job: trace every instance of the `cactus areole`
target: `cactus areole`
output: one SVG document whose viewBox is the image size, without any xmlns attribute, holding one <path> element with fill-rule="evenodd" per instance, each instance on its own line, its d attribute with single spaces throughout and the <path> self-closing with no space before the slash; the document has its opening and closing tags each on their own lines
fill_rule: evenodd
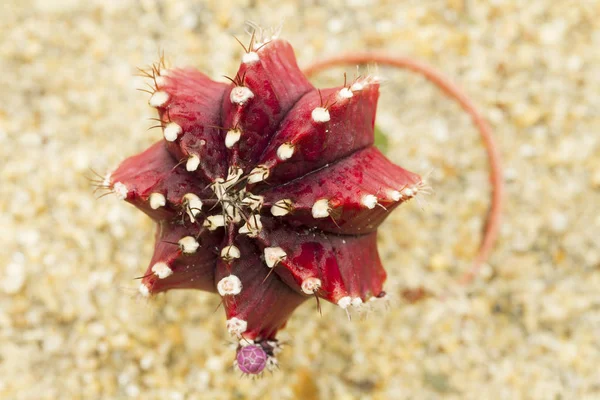
<svg viewBox="0 0 600 400">
<path fill-rule="evenodd" d="M 195 69 L 165 69 L 156 64 L 151 72 L 153 92 L 148 103 L 158 111 L 163 138 L 145 151 L 127 159 L 105 179 L 105 185 L 117 195 L 147 214 L 157 225 L 154 255 L 141 281 L 140 292 L 145 298 L 172 289 L 198 289 L 217 293 L 222 299 L 227 319 L 226 328 L 239 344 L 235 363 L 243 373 L 256 374 L 277 365 L 276 355 L 280 349 L 276 336 L 296 307 L 310 298 L 324 299 L 344 309 L 365 307 L 365 303 L 379 301 L 386 296 L 383 287 L 386 275 L 379 258 L 376 241 L 377 228 L 394 208 L 416 196 L 424 185 L 419 176 L 391 163 L 374 145 L 374 126 L 379 89 L 377 76 L 361 76 L 342 86 L 318 90 L 307 79 L 298 67 L 291 44 L 275 37 L 253 39 L 243 55 L 239 70 L 230 83 L 216 82 Z"/>
</svg>

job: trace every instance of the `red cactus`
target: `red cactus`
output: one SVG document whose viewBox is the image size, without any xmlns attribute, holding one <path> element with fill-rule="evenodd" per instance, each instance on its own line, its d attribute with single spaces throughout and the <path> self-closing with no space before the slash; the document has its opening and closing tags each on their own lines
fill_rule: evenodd
<svg viewBox="0 0 600 400">
<path fill-rule="evenodd" d="M 391 163 L 374 146 L 374 124 L 379 85 L 376 76 L 359 77 L 349 85 L 319 91 L 312 86 L 297 66 L 292 47 L 282 39 L 270 38 L 259 44 L 252 40 L 237 74 L 230 84 L 218 83 L 194 69 L 153 69 L 154 90 L 149 102 L 157 111 L 165 138 L 145 151 L 124 161 L 105 181 L 105 185 L 120 197 L 148 214 L 157 224 L 155 252 L 140 285 L 141 295 L 148 296 L 171 289 L 192 288 L 219 293 L 225 307 L 228 331 L 240 340 L 237 363 L 243 372 L 253 374 L 276 364 L 275 356 L 279 348 L 275 337 L 296 307 L 313 296 L 327 300 L 345 309 L 382 298 L 385 277 L 376 246 L 376 229 L 393 208 L 417 195 L 425 186 L 420 177 Z"/>
</svg>

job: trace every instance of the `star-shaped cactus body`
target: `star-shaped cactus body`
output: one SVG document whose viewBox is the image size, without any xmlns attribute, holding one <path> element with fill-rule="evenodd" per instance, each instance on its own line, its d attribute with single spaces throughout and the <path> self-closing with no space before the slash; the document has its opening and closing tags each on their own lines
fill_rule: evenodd
<svg viewBox="0 0 600 400">
<path fill-rule="evenodd" d="M 219 293 L 226 312 L 228 331 L 240 341 L 237 360 L 245 373 L 260 373 L 264 367 L 276 365 L 277 331 L 283 328 L 294 309 L 305 300 L 317 297 L 347 309 L 384 296 L 383 285 L 386 275 L 379 258 L 376 243 L 376 228 L 395 207 L 415 196 L 423 186 L 420 177 L 391 163 L 374 145 L 374 125 L 379 86 L 375 77 L 359 77 L 349 85 L 321 90 L 315 89 L 298 68 L 292 47 L 283 40 L 273 38 L 268 42 L 253 45 L 245 52 L 239 71 L 229 84 L 216 82 L 194 69 L 157 70 L 154 76 L 155 90 L 149 102 L 158 112 L 164 138 L 145 151 L 124 161 L 106 180 L 113 193 L 148 214 L 157 224 L 155 252 L 141 283 L 140 291 L 145 297 L 172 289 L 191 288 Z"/>
</svg>

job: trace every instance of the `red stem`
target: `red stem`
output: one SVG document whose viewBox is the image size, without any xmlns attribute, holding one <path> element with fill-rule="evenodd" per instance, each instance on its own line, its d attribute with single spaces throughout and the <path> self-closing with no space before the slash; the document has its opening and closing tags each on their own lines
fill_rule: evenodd
<svg viewBox="0 0 600 400">
<path fill-rule="evenodd" d="M 390 66 L 402 69 L 407 69 L 422 75 L 443 91 L 452 99 L 456 100 L 471 117 L 479 132 L 489 160 L 491 191 L 491 203 L 488 213 L 484 232 L 477 255 L 470 270 L 461 277 L 460 282 L 465 285 L 469 284 L 474 278 L 482 265 L 489 257 L 494 244 L 497 238 L 500 224 L 504 195 L 504 184 L 502 176 L 501 158 L 493 138 L 490 126 L 478 111 L 473 103 L 461 89 L 429 65 L 414 60 L 407 57 L 399 57 L 373 52 L 344 54 L 313 63 L 304 70 L 305 75 L 309 76 L 331 67 L 352 64 L 362 64 L 373 63 Z"/>
</svg>

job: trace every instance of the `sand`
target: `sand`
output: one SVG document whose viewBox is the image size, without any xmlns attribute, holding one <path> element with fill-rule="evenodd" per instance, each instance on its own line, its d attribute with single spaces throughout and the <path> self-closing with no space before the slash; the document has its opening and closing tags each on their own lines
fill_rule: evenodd
<svg viewBox="0 0 600 400">
<path fill-rule="evenodd" d="M 438 399 L 600 399 L 600 212 L 600 33 L 598 1 L 514 0 L 477 1 L 473 0 L 306 2 L 296 7 L 293 1 L 252 1 L 4 0 L 0 17 L 0 339 L 0 399 Z M 280 359 L 281 370 L 258 380 L 243 378 L 231 369 L 233 354 L 217 296 L 181 290 L 148 302 L 136 295 L 138 280 L 151 259 L 153 226 L 143 214 L 111 195 L 97 200 L 87 179 L 91 169 L 103 173 L 160 138 L 159 130 L 149 130 L 153 113 L 135 70 L 156 61 L 161 49 L 172 66 L 194 65 L 215 78 L 235 73 L 243 51 L 232 36 L 246 40 L 245 19 L 270 27 L 284 21 L 282 35 L 295 46 L 300 66 L 327 55 L 354 50 L 376 49 L 414 57 L 437 67 L 467 90 L 491 123 L 504 161 L 507 199 L 499 243 L 476 281 L 466 289 L 455 283 L 474 257 L 490 199 L 486 156 L 467 115 L 427 82 L 409 73 L 380 68 L 378 73 L 385 78 L 377 123 L 388 139 L 387 156 L 408 169 L 428 176 L 435 193 L 395 210 L 379 231 L 380 250 L 388 275 L 389 306 L 348 320 L 343 309 L 325 304 L 322 317 L 310 301 L 297 311 L 280 337 L 288 343 Z M 403 299 L 402 291 L 422 287 L 432 295 L 413 304 Z M 318 82 L 331 86 L 342 82 L 342 69 L 320 76 Z"/>
</svg>

